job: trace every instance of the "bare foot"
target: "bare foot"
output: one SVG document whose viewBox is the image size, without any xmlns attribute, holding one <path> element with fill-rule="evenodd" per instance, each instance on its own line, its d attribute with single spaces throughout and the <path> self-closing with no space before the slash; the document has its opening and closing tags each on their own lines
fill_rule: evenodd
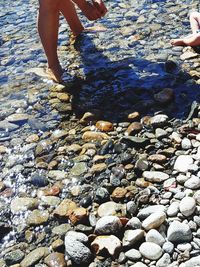
<svg viewBox="0 0 200 267">
<path fill-rule="evenodd" d="M 89 33 L 91 33 L 104 32 L 108 29 L 106 27 L 99 25 L 91 27 L 89 27 L 85 28 L 84 31 L 84 32 Z"/>
<path fill-rule="evenodd" d="M 185 44 L 183 40 L 184 39 L 173 39 L 170 41 L 171 45 L 176 46 L 185 46 Z"/>
<path fill-rule="evenodd" d="M 54 67 L 55 68 L 50 67 L 52 68 L 48 67 L 46 70 L 46 74 L 49 76 L 47 77 L 57 83 L 62 83 L 62 75 L 64 71 L 63 70 L 61 67 L 62 66 L 60 66 L 56 68 Z"/>
</svg>

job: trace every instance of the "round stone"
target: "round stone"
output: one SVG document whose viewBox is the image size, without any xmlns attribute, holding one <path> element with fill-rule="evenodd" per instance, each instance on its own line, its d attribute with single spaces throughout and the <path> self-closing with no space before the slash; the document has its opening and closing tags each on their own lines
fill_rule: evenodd
<svg viewBox="0 0 200 267">
<path fill-rule="evenodd" d="M 194 198 L 192 197 L 185 197 L 181 200 L 180 205 L 180 207 L 179 205 L 181 213 L 186 217 L 187 217 L 193 214 L 196 208 L 196 202 Z"/>
<path fill-rule="evenodd" d="M 139 248 L 140 253 L 146 258 L 150 260 L 157 260 L 161 257 L 163 253 L 161 247 L 158 245 L 154 243 L 150 242 L 144 242 Z"/>
</svg>

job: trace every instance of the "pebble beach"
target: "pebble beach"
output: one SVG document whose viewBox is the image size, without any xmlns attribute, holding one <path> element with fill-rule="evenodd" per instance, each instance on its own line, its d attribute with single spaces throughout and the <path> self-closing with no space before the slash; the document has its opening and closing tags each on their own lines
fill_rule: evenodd
<svg viewBox="0 0 200 267">
<path fill-rule="evenodd" d="M 193 10 L 200 10 L 199 0 L 184 1 L 154 0 L 105 0 L 109 13 L 102 19 L 95 22 L 88 21 L 79 13 L 85 27 L 98 26 L 104 30 L 97 32 L 86 32 L 74 40 L 64 19 L 60 17 L 59 42 L 59 56 L 62 66 L 66 69 L 65 84 L 55 84 L 45 76 L 46 59 L 37 32 L 36 24 L 38 1 L 32 0 L 23 0 L 9 1 L 0 0 L 0 25 L 1 29 L 0 44 L 0 241 L 0 267 L 191 267 L 200 267 L 200 73 L 200 47 L 171 47 L 170 40 L 190 33 L 188 14 Z"/>
</svg>

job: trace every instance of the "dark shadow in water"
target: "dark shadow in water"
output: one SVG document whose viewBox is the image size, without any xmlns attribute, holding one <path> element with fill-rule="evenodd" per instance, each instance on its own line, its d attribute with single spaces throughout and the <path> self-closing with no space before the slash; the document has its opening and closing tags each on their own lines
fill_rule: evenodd
<svg viewBox="0 0 200 267">
<path fill-rule="evenodd" d="M 152 62 L 143 58 L 129 57 L 116 61 L 112 62 L 102 51 L 97 49 L 92 41 L 92 37 L 89 34 L 84 36 L 74 44 L 75 49 L 79 52 L 85 73 L 85 78 L 76 79 L 71 89 L 73 95 L 72 106 L 73 111 L 79 119 L 85 112 L 91 112 L 97 115 L 97 118 L 108 120 L 113 122 L 126 121 L 128 114 L 138 110 L 142 114 L 151 115 L 157 111 L 162 111 L 166 113 L 171 117 L 183 118 L 187 117 L 193 100 L 200 101 L 200 86 L 191 83 L 186 85 L 186 81 L 192 78 L 181 70 L 176 63 L 172 61 L 162 62 Z M 154 98 L 154 94 L 167 87 L 174 89 L 175 96 L 173 101 L 164 107 L 158 104 Z M 112 53 L 118 53 L 116 50 Z"/>
</svg>

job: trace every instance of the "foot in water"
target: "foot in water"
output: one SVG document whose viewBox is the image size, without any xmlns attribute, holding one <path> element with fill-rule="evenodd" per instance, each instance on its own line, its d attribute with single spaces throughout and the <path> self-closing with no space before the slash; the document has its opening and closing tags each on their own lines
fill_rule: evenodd
<svg viewBox="0 0 200 267">
<path fill-rule="evenodd" d="M 64 71 L 60 65 L 55 67 L 50 67 L 46 68 L 46 73 L 49 79 L 50 79 L 57 83 L 62 83 L 62 75 L 64 72 Z"/>
<path fill-rule="evenodd" d="M 176 46 L 185 46 L 184 40 L 182 39 L 173 39 L 170 41 L 171 45 Z"/>
</svg>

